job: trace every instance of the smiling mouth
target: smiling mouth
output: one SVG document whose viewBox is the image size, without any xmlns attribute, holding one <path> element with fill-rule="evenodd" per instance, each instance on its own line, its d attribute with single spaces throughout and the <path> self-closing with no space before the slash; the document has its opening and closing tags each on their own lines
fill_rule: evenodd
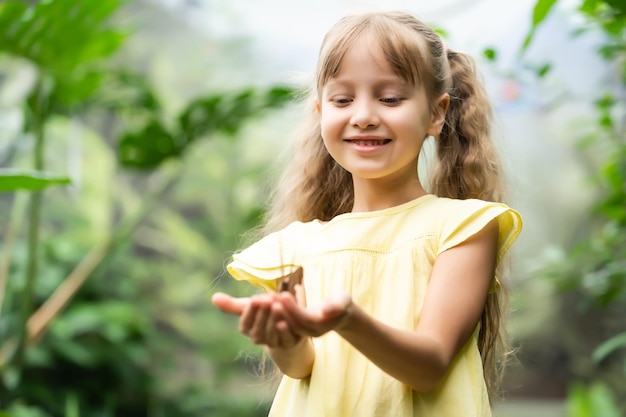
<svg viewBox="0 0 626 417">
<path fill-rule="evenodd" d="M 382 139 L 378 140 L 368 139 L 348 139 L 344 141 L 351 143 L 362 146 L 381 146 L 387 144 L 391 142 L 391 139 Z"/>
</svg>

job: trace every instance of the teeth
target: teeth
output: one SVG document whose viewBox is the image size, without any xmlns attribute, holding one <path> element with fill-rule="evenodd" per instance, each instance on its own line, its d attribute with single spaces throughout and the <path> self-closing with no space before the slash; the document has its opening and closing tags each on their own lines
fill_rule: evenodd
<svg viewBox="0 0 626 417">
<path fill-rule="evenodd" d="M 364 146 L 379 146 L 383 145 L 388 141 L 384 140 L 352 140 L 353 143 Z"/>
</svg>

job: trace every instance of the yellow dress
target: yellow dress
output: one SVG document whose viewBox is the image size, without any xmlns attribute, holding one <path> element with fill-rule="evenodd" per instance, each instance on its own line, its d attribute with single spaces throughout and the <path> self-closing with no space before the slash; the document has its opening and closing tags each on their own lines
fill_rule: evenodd
<svg viewBox="0 0 626 417">
<path fill-rule="evenodd" d="M 499 218 L 499 261 L 521 231 L 522 222 L 518 213 L 506 205 L 475 200 L 456 200 L 427 195 L 401 205 L 377 211 L 341 214 L 328 222 L 294 222 L 281 231 L 267 236 L 233 257 L 227 269 L 234 278 L 247 281 L 266 290 L 275 290 L 276 279 L 295 265 L 302 265 L 304 272 L 304 283 L 308 305 L 318 304 L 332 293 L 344 290 L 352 295 L 353 301 L 374 317 L 396 328 L 414 331 L 418 322 L 433 265 L 438 254 L 463 242 L 479 231 L 493 219 Z M 430 393 L 418 393 L 385 373 L 333 331 L 313 340 L 316 353 L 312 374 L 307 378 L 299 380 L 283 376 L 269 414 L 273 417 L 489 417 L 491 413 L 475 334 L 461 351 L 440 386 Z"/>
</svg>

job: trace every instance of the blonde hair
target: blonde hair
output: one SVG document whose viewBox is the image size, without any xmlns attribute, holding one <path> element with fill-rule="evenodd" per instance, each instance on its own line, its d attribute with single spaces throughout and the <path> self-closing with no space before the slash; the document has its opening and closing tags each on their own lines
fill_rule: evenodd
<svg viewBox="0 0 626 417">
<path fill-rule="evenodd" d="M 433 30 L 413 16 L 402 12 L 370 12 L 346 16 L 334 25 L 326 35 L 321 47 L 313 87 L 307 92 L 305 118 L 292 146 L 291 157 L 273 193 L 272 205 L 268 211 L 263 233 L 279 230 L 294 221 L 329 220 L 338 215 L 351 211 L 354 199 L 351 174 L 334 161 L 324 146 L 321 135 L 319 114 L 314 107 L 320 91 L 329 80 L 337 76 L 346 53 L 362 35 L 367 34 L 377 42 L 389 65 L 398 76 L 415 86 L 421 86 L 426 90 L 430 103 L 447 92 L 451 99 L 441 134 L 435 139 L 437 160 L 430 179 L 430 192 L 438 196 L 460 199 L 477 198 L 490 201 L 502 201 L 501 169 L 495 149 L 490 137 L 491 107 L 482 83 L 478 80 L 472 58 L 465 54 L 449 50 Z M 489 294 L 480 322 L 478 342 L 481 353 L 488 388 L 493 395 L 500 382 L 502 363 L 496 360 L 496 353 L 506 353 L 502 317 L 506 291 L 502 286 L 499 291 Z"/>
</svg>

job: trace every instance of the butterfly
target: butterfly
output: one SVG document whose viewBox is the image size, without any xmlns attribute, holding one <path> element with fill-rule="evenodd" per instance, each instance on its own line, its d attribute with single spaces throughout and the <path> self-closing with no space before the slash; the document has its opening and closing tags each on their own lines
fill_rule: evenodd
<svg viewBox="0 0 626 417">
<path fill-rule="evenodd" d="M 282 276 L 278 279 L 276 291 L 281 292 L 287 291 L 291 293 L 294 297 L 296 296 L 295 287 L 298 285 L 302 285 L 303 279 L 303 270 L 302 266 L 297 266 L 295 270 L 285 275 L 284 272 L 285 264 L 283 261 L 283 246 L 282 242 L 279 237 L 279 251 Z"/>
<path fill-rule="evenodd" d="M 295 285 L 301 285 L 303 281 L 303 268 L 299 265 L 293 272 L 283 276 L 279 279 L 277 287 L 277 291 L 282 292 L 287 291 L 296 296 L 295 289 Z"/>
</svg>

